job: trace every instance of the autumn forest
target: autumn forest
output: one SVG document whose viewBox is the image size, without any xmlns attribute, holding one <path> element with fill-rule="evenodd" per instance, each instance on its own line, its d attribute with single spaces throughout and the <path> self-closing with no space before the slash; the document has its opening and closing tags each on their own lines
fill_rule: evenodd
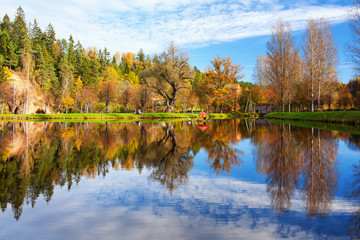
<svg viewBox="0 0 360 240">
<path fill-rule="evenodd" d="M 141 48 L 138 53 L 127 52 L 111 54 L 107 49 L 85 48 L 70 35 L 69 39 L 57 39 L 54 27 L 50 23 L 44 31 L 40 28 L 36 19 L 27 25 L 24 10 L 19 6 L 13 21 L 5 14 L 0 25 L 0 91 L 1 113 L 45 113 L 61 112 L 65 113 L 132 112 L 136 111 L 147 112 L 190 112 L 202 110 L 214 112 L 253 112 L 255 104 L 270 104 L 275 111 L 311 111 L 327 109 L 360 109 L 360 78 L 351 79 L 348 85 L 340 82 L 337 75 L 337 49 L 329 23 L 325 20 L 309 20 L 301 46 L 296 46 L 288 23 L 279 21 L 274 25 L 272 34 L 267 43 L 267 54 L 258 57 L 253 76 L 255 83 L 243 82 L 242 65 L 233 63 L 230 57 L 224 57 L 217 55 L 203 72 L 195 67 L 190 66 L 188 54 L 171 43 L 162 53 L 151 56 L 145 54 Z M 36 86 L 42 97 L 42 106 L 34 110 L 29 109 L 29 102 L 34 101 L 29 94 L 29 86 Z M 20 74 L 27 86 L 19 90 L 10 83 L 11 75 Z M 353 62 L 356 62 L 356 44 L 351 49 L 354 53 Z M 356 29 L 356 13 L 353 24 Z"/>
</svg>

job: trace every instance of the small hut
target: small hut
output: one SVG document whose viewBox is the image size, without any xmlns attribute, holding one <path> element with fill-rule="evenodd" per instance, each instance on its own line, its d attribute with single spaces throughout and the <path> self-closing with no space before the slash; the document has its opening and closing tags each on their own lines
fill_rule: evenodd
<svg viewBox="0 0 360 240">
<path fill-rule="evenodd" d="M 201 112 L 198 116 L 198 120 L 202 121 L 207 120 L 208 116 L 205 112 Z"/>
</svg>

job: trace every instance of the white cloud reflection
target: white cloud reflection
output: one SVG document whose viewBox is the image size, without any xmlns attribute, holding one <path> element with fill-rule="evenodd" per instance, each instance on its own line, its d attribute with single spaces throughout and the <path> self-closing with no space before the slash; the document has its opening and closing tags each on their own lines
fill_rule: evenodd
<svg viewBox="0 0 360 240">
<path fill-rule="evenodd" d="M 303 227 L 301 222 L 306 220 L 303 203 L 297 194 L 292 202 L 291 214 L 280 219 L 271 212 L 270 200 L 266 191 L 266 185 L 240 181 L 226 178 L 211 178 L 199 176 L 192 176 L 187 186 L 180 187 L 172 195 L 157 182 L 153 183 L 148 179 L 149 172 L 144 170 L 140 176 L 136 171 L 124 172 L 111 171 L 104 179 L 98 178 L 94 180 L 83 180 L 69 192 L 66 188 L 55 190 L 54 196 L 48 206 L 44 201 L 39 200 L 34 209 L 26 206 L 19 221 L 15 223 L 9 208 L 0 218 L 0 223 L 2 227 L 0 238 L 25 239 L 136 239 L 274 239 L 284 235 L 295 239 L 316 238 L 322 236 L 312 227 Z M 313 219 L 312 224 L 321 228 L 344 225 L 343 219 L 353 211 L 350 205 L 342 199 L 335 199 L 329 221 L 325 218 L 319 220 Z"/>
</svg>

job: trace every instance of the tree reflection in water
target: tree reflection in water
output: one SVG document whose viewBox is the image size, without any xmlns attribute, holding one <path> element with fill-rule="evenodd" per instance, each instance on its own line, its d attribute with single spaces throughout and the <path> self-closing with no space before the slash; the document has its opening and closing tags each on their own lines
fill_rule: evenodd
<svg viewBox="0 0 360 240">
<path fill-rule="evenodd" d="M 349 189 L 348 197 L 353 203 L 356 210 L 352 216 L 350 222 L 348 229 L 348 233 L 351 238 L 354 239 L 360 239 L 360 161 L 355 165 L 354 163 L 353 168 L 353 175 L 354 177 Z"/>
<path fill-rule="evenodd" d="M 268 183 L 267 188 L 271 198 L 273 208 L 280 216 L 282 212 L 290 210 L 291 205 L 291 199 L 298 182 L 298 178 L 301 172 L 301 166 L 303 162 L 303 156 L 301 153 L 300 147 L 297 143 L 293 141 L 294 137 L 291 127 L 280 124 L 279 126 L 275 125 L 270 126 L 264 137 L 265 140 L 259 143 L 257 163 L 258 169 L 262 174 L 266 174 Z"/>
<path fill-rule="evenodd" d="M 283 124 L 269 126 L 260 142 L 254 142 L 257 147 L 257 163 L 258 171 L 266 175 L 268 184 L 267 189 L 270 194 L 274 210 L 280 215 L 285 211 L 290 210 L 291 204 L 291 200 L 297 187 L 301 187 L 307 215 L 310 217 L 317 215 L 325 215 L 329 213 L 331 201 L 333 200 L 337 182 L 337 174 L 335 165 L 337 153 L 337 141 L 330 131 L 323 131 L 318 129 L 308 128 L 298 128 Z M 304 180 L 300 184 L 299 180 L 302 174 Z M 259 127 L 259 131 L 263 130 Z"/>
<path fill-rule="evenodd" d="M 337 184 L 336 159 L 338 138 L 345 139 L 353 146 L 358 146 L 359 141 L 354 135 L 337 133 L 315 129 L 300 128 L 282 124 L 270 124 L 264 121 L 237 120 L 216 120 L 209 123 L 209 127 L 204 132 L 188 122 L 158 123 L 153 122 L 131 123 L 3 123 L 0 134 L 0 203 L 3 211 L 11 204 L 16 220 L 21 216 L 23 203 L 35 206 L 37 198 L 42 195 L 50 202 L 56 185 L 65 186 L 70 190 L 73 184 L 78 184 L 82 177 L 93 178 L 100 175 L 106 176 L 110 169 L 121 170 L 129 170 L 136 169 L 140 172 L 145 168 L 150 170 L 150 178 L 166 187 L 171 193 L 188 182 L 188 175 L 194 164 L 194 158 L 202 148 L 207 154 L 206 161 L 216 174 L 231 172 L 232 168 L 241 166 L 243 153 L 237 143 L 244 139 L 250 139 L 255 147 L 255 159 L 258 173 L 267 175 L 267 188 L 274 211 L 279 215 L 290 210 L 296 188 L 301 190 L 307 214 L 310 218 L 315 215 L 326 215 L 330 210 L 330 206 Z"/>
<path fill-rule="evenodd" d="M 308 137 L 302 140 L 305 144 L 305 167 L 303 171 L 304 173 L 305 183 L 303 187 L 303 192 L 306 205 L 306 211 L 309 217 L 316 215 L 327 215 L 330 210 L 330 204 L 334 197 L 334 193 L 337 185 L 337 173 L 335 165 L 337 153 L 337 144 L 336 139 L 332 136 L 330 131 L 313 130 L 315 129 L 308 130 Z"/>
</svg>

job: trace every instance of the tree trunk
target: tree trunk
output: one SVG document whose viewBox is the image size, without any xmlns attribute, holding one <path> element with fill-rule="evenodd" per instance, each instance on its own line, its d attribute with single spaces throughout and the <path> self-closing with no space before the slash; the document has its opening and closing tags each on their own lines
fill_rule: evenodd
<svg viewBox="0 0 360 240">
<path fill-rule="evenodd" d="M 191 114 L 193 114 L 193 109 L 194 105 L 191 105 Z"/>
<path fill-rule="evenodd" d="M 175 98 L 174 98 L 170 100 L 169 99 L 166 110 L 164 111 L 167 112 L 172 113 L 174 112 Z"/>
</svg>

